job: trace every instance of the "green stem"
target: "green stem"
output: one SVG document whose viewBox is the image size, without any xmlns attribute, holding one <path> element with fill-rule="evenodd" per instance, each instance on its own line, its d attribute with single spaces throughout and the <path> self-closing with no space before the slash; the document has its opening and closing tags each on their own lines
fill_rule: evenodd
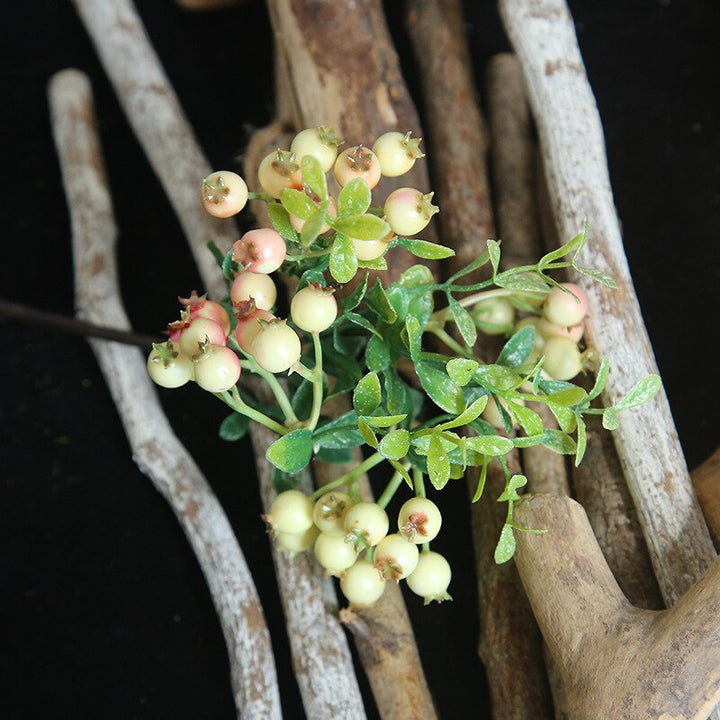
<svg viewBox="0 0 720 720">
<path fill-rule="evenodd" d="M 425 329 L 426 332 L 430 332 L 440 339 L 446 346 L 455 352 L 458 356 L 466 358 L 473 359 L 473 355 L 468 349 L 464 347 L 445 331 L 444 328 L 439 325 L 429 323 Z"/>
<path fill-rule="evenodd" d="M 313 384 L 313 403 L 311 415 L 308 424 L 309 429 L 314 430 L 319 420 L 322 405 L 324 397 L 323 388 L 323 376 L 322 369 L 323 363 L 322 346 L 319 333 L 313 332 L 312 334 L 315 358 L 315 365 L 312 372 L 314 376 L 312 380 Z"/>
<path fill-rule="evenodd" d="M 272 202 L 276 199 L 267 193 L 261 192 L 248 192 L 248 200 L 260 200 L 268 203 Z"/>
<path fill-rule="evenodd" d="M 400 485 L 403 481 L 403 477 L 400 472 L 395 471 L 390 481 L 376 502 L 381 508 L 385 509 L 393 497 Z"/>
<path fill-rule="evenodd" d="M 341 476 L 317 489 L 310 497 L 313 502 L 325 493 L 342 485 L 349 484 L 353 482 L 361 475 L 384 460 L 381 454 L 376 452 L 367 458 L 355 468 Z"/>
<path fill-rule="evenodd" d="M 417 497 L 426 498 L 426 491 L 424 481 L 424 477 L 423 473 L 419 469 L 414 467 L 413 470 L 413 483 L 414 491 Z"/>
<path fill-rule="evenodd" d="M 257 410 L 246 404 L 242 399 L 236 386 L 234 386 L 230 392 L 219 392 L 213 394 L 238 413 L 242 414 L 276 432 L 280 435 L 284 435 L 288 433 L 288 428 Z"/>
</svg>

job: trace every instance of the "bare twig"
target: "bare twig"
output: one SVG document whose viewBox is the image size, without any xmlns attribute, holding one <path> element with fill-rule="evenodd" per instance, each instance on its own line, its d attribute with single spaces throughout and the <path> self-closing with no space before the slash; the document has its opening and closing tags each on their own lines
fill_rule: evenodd
<svg viewBox="0 0 720 720">
<path fill-rule="evenodd" d="M 90 341 L 119 411 L 135 460 L 173 509 L 193 549 L 209 585 L 228 648 L 232 683 L 238 717 L 256 720 L 281 717 L 278 688 L 270 640 L 253 581 L 226 515 L 196 464 L 173 433 L 147 375 L 145 360 L 138 348 L 95 340 Z M 116 231 L 97 135 L 89 82 L 79 71 L 68 70 L 53 77 L 49 90 L 53 129 L 71 216 L 78 314 L 94 323 L 130 329 L 120 298 L 114 254 Z"/>
<path fill-rule="evenodd" d="M 0 317 L 26 322 L 41 324 L 45 327 L 83 336 L 116 341 L 149 349 L 153 343 L 162 342 L 162 338 L 151 336 L 142 335 L 126 330 L 102 326 L 79 319 L 41 310 L 18 303 L 4 300 L 0 300 Z"/>
<path fill-rule="evenodd" d="M 141 21 L 130 0 L 72 0 L 94 44 L 95 48 L 130 124 L 159 180 L 162 185 L 186 236 L 209 295 L 218 299 L 226 293 L 223 277 L 218 273 L 215 260 L 207 248 L 207 243 L 212 240 L 223 253 L 237 237 L 234 223 L 230 220 L 218 220 L 198 211 L 200 181 L 212 170 L 199 146 L 172 87 L 150 42 Z"/>
<path fill-rule="evenodd" d="M 644 375 L 658 372 L 633 288 L 613 202 L 601 124 L 577 44 L 570 13 L 564 0 L 538 0 L 530 4 L 519 0 L 500 0 L 499 6 L 505 27 L 522 64 L 529 99 L 537 124 L 553 210 L 560 237 L 568 240 L 582 228 L 584 217 L 589 219 L 589 238 L 582 262 L 605 271 L 614 277 L 620 289 L 614 291 L 598 283 L 586 283 L 582 274 L 574 277 L 587 291 L 590 307 L 589 338 L 594 348 L 613 357 L 613 370 L 603 398 L 606 405 L 613 405 Z M 666 602 L 673 603 L 700 577 L 716 555 L 691 483 L 665 394 L 661 392 L 650 404 L 620 415 L 618 429 L 614 434 L 618 453 L 643 529 L 657 579 Z"/>
</svg>

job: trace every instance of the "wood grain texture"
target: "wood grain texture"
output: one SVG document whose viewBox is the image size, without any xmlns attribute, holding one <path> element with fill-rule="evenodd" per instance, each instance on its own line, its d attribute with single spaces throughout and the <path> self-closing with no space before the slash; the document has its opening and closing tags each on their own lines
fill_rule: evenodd
<svg viewBox="0 0 720 720">
<path fill-rule="evenodd" d="M 632 284 L 612 197 L 602 127 L 580 55 L 569 10 L 563 0 L 500 0 L 499 7 L 506 31 L 521 62 L 529 99 L 538 129 L 552 208 L 559 236 L 567 241 L 581 229 L 585 217 L 589 222 L 589 238 L 581 263 L 609 272 L 619 284 L 617 291 L 585 280 L 582 276 L 570 278 L 583 286 L 589 297 L 588 337 L 592 345 L 612 358 L 613 368 L 603 399 L 606 406 L 616 403 L 641 377 L 658 371 Z M 668 605 L 674 602 L 704 573 L 716 554 L 692 487 L 666 397 L 663 391 L 651 402 L 638 409 L 620 414 L 619 427 L 614 436 L 620 461 L 638 513 L 660 588 Z"/>
<path fill-rule="evenodd" d="M 279 694 L 270 638 L 259 599 L 242 552 L 223 509 L 197 465 L 172 431 L 147 373 L 145 358 L 138 348 L 115 342 L 90 340 L 117 408 L 137 464 L 171 506 L 194 552 L 208 584 L 228 648 L 233 694 L 239 718 L 257 720 L 281 718 Z M 115 260 L 116 230 L 98 137 L 88 77 L 73 69 L 54 75 L 49 88 L 52 125 L 71 217 L 77 315 L 96 324 L 130 329 L 121 301 Z"/>
</svg>

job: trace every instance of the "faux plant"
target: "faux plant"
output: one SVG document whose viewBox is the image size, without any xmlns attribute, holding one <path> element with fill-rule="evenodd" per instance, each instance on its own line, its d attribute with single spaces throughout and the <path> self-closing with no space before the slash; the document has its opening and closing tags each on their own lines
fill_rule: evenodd
<svg viewBox="0 0 720 720">
<path fill-rule="evenodd" d="M 515 531 L 543 532 L 516 524 L 512 508 L 528 478 L 510 472 L 506 457 L 517 448 L 541 445 L 581 462 L 586 448 L 585 415 L 601 414 L 607 430 L 617 426 L 617 413 L 649 401 L 661 385 L 657 375 L 642 378 L 615 406 L 606 408 L 597 405 L 611 366 L 582 342 L 587 301 L 581 287 L 554 278 L 569 266 L 592 280 L 614 287 L 612 277 L 579 263 L 588 228 L 534 264 L 500 271 L 501 243 L 488 238 L 485 253 L 441 282 L 421 260 L 440 261 L 454 255 L 450 248 L 418 237 L 438 210 L 432 195 L 410 187 L 393 190 L 380 205 L 373 205 L 373 190 L 384 176 L 401 176 L 423 155 L 412 133 L 387 132 L 370 147 L 360 145 L 337 151 L 343 142 L 330 127 L 304 129 L 286 150 L 273 151 L 258 166 L 258 181 L 265 192 L 249 193 L 244 179 L 229 171 L 215 172 L 201 182 L 201 200 L 208 213 L 223 218 L 240 212 L 249 198 L 265 201 L 272 227 L 249 230 L 225 256 L 212 246 L 227 283 L 228 297 L 217 303 L 195 293 L 182 301 L 181 318 L 168 326 L 169 341 L 155 345 L 147 364 L 154 381 L 166 387 L 178 387 L 192 380 L 233 409 L 219 429 L 224 440 L 241 439 L 252 421 L 261 423 L 279 435 L 265 456 L 274 467 L 278 496 L 264 519 L 276 543 L 292 554 L 311 550 L 328 575 L 339 577 L 341 590 L 353 608 L 371 605 L 382 595 L 386 581 L 405 579 L 410 589 L 428 602 L 447 600 L 451 573 L 448 561 L 429 547 L 442 525 L 441 502 L 427 497 L 428 482 L 436 492 L 477 466 L 479 480 L 472 502 L 482 498 L 488 464 L 498 462 L 505 472 L 506 486 L 500 497 L 482 500 L 507 503 L 507 516 L 495 549 L 495 562 L 507 562 L 515 551 Z M 296 489 L 299 475 L 314 458 L 330 464 L 351 464 L 359 451 L 363 459 L 309 496 Z M 375 502 L 362 501 L 357 478 L 382 463 L 388 467 L 387 485 Z M 402 248 L 420 259 L 391 284 L 383 285 L 375 271 L 386 270 L 386 255 Z M 275 397 L 275 404 L 262 403 L 239 382 L 242 373 L 259 374 Z M 557 421 L 557 428 L 548 428 L 527 402 L 545 403 Z M 348 410 L 337 417 L 325 412 L 327 400 L 346 395 Z M 389 519 L 385 509 L 398 491 L 408 495 L 397 518 Z M 279 302 L 274 277 L 281 276 L 292 297 L 286 308 Z M 588 370 L 595 378 L 589 389 L 570 381 Z M 489 347 L 498 347 L 492 358 L 485 357 Z"/>
</svg>

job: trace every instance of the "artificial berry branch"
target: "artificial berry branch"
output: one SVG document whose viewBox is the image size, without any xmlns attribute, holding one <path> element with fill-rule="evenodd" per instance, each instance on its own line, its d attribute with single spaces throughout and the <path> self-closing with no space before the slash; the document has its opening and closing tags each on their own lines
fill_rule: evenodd
<svg viewBox="0 0 720 720">
<path fill-rule="evenodd" d="M 147 364 L 155 382 L 173 388 L 192 380 L 212 392 L 242 417 L 262 424 L 279 435 L 264 456 L 274 468 L 278 497 L 265 518 L 277 542 L 294 554 L 321 544 L 315 558 L 330 557 L 326 570 L 340 578 L 341 589 L 352 606 L 370 605 L 381 596 L 385 581 L 406 579 L 410 588 L 432 588 L 425 600 L 446 600 L 448 587 L 417 580 L 419 558 L 431 552 L 427 532 L 404 532 L 408 518 L 398 518 L 398 533 L 391 533 L 385 509 L 405 482 L 416 500 L 429 504 L 431 516 L 441 512 L 426 495 L 425 477 L 437 492 L 472 468 L 480 469 L 473 502 L 481 499 L 489 465 L 498 463 L 506 485 L 498 500 L 508 506 L 495 553 L 496 563 L 506 562 L 514 553 L 516 531 L 528 531 L 513 520 L 513 507 L 527 478 L 512 471 L 505 457 L 519 449 L 541 445 L 582 462 L 587 440 L 584 415 L 601 414 L 606 429 L 617 427 L 617 413 L 648 401 L 660 387 L 657 376 L 645 377 L 611 408 L 593 406 L 608 379 L 609 363 L 601 362 L 590 391 L 569 382 L 586 368 L 593 350 L 581 346 L 588 301 L 579 286 L 558 281 L 552 276 L 569 267 L 610 287 L 615 284 L 605 273 L 579 265 L 578 258 L 587 240 L 587 226 L 565 245 L 542 256 L 538 262 L 501 270 L 501 244 L 489 238 L 484 253 L 440 283 L 423 263 L 410 266 L 393 284 L 371 283 L 371 271 L 386 269 L 386 253 L 406 251 L 424 261 L 453 257 L 451 248 L 416 237 L 440 208 L 431 203 L 433 194 L 405 187 L 392 192 L 381 206 L 373 206 L 373 190 L 384 176 L 395 177 L 407 171 L 422 154 L 407 134 L 385 133 L 370 148 L 360 144 L 340 152 L 327 129 L 311 129 L 296 136 L 289 150 L 276 149 L 259 164 L 258 180 L 265 192 L 271 227 L 248 230 L 218 262 L 228 286 L 228 298 L 220 305 L 194 293 L 182 303 L 181 321 L 170 324 L 170 341 L 154 347 Z M 221 218 L 239 213 L 248 199 L 243 178 L 217 171 L 201 182 L 201 200 L 210 213 Z M 354 547 L 354 565 L 340 561 L 311 517 L 328 490 L 347 493 L 342 528 L 333 533 Z M 296 490 L 298 478 L 314 457 L 331 463 L 346 463 L 358 447 L 372 451 L 366 459 L 310 496 Z M 394 471 L 378 502 L 361 501 L 356 479 L 383 462 Z M 275 396 L 277 407 L 262 406 L 237 386 L 242 370 L 258 373 Z M 272 274 L 288 273 L 297 279 L 287 318 L 278 317 L 278 295 Z M 323 415 L 323 405 L 331 398 L 345 395 L 353 408 L 333 419 Z M 479 357 L 484 336 L 502 336 L 504 343 L 492 363 Z M 558 428 L 546 428 L 540 415 L 526 403 L 544 404 L 558 422 Z M 240 437 L 248 426 L 230 417 L 223 425 Z M 489 269 L 488 279 L 462 284 L 479 269 Z M 336 198 L 330 195 L 330 179 L 341 188 Z M 275 375 L 287 372 L 286 392 Z M 428 333 L 441 342 L 425 348 Z M 288 526 L 282 519 L 289 514 L 298 521 Z"/>
</svg>

